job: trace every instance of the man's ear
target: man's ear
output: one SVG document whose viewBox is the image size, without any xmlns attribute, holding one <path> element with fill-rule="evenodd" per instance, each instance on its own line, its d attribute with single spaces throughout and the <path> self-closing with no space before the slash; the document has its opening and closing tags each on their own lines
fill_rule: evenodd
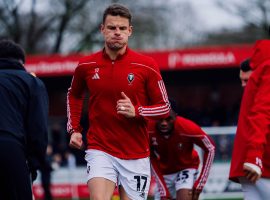
<svg viewBox="0 0 270 200">
<path fill-rule="evenodd" d="M 100 27 L 101 34 L 102 33 L 104 32 L 104 28 L 105 28 L 104 24 L 101 24 Z"/>
<path fill-rule="evenodd" d="M 129 26 L 129 36 L 128 34 L 129 38 L 132 34 L 133 32 L 133 26 Z"/>
</svg>

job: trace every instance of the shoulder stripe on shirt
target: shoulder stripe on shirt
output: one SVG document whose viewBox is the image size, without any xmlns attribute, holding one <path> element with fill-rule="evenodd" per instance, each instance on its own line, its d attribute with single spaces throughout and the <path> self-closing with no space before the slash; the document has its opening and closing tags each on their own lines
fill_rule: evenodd
<svg viewBox="0 0 270 200">
<path fill-rule="evenodd" d="M 163 80 L 159 80 L 161 81 L 158 81 L 158 84 L 162 92 L 163 98 L 164 101 L 169 104 L 168 96 L 166 90 Z"/>
<path fill-rule="evenodd" d="M 98 62 L 85 62 L 83 63 L 79 63 L 78 66 L 83 65 L 92 64 L 96 64 Z"/>
<path fill-rule="evenodd" d="M 132 63 L 130 64 L 138 65 L 144 67 L 145 67 L 151 70 L 158 75 L 160 79 L 162 78 L 159 72 L 158 72 L 151 67 L 140 63 Z"/>
<path fill-rule="evenodd" d="M 202 172 L 201 179 L 198 184 L 196 189 L 200 189 L 201 190 L 204 186 L 209 175 L 210 169 L 214 159 L 214 149 L 215 149 L 213 145 L 210 141 L 207 136 L 204 136 L 204 138 L 202 140 L 204 144 L 207 148 L 209 151 L 209 153 L 205 163 L 204 164 L 205 167 L 203 171 Z"/>
</svg>

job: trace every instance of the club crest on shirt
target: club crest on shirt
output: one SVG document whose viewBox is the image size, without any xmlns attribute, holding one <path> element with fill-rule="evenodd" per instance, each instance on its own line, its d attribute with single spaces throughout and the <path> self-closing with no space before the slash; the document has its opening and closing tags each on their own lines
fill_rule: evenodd
<svg viewBox="0 0 270 200">
<path fill-rule="evenodd" d="M 130 85 L 133 81 L 134 81 L 135 77 L 133 73 L 129 73 L 127 77 L 127 79 Z"/>
<path fill-rule="evenodd" d="M 181 149 L 182 147 L 182 143 L 178 143 L 178 148 Z"/>
</svg>

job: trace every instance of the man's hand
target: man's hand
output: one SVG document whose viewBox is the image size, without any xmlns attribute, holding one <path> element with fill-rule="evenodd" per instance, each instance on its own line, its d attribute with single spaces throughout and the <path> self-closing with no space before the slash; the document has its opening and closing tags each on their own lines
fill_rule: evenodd
<svg viewBox="0 0 270 200">
<path fill-rule="evenodd" d="M 117 113 L 120 114 L 121 114 L 128 118 L 132 118 L 135 117 L 135 109 L 131 101 L 128 96 L 126 96 L 124 92 L 121 92 L 122 99 L 118 100 L 117 103 L 116 110 L 117 108 Z"/>
<path fill-rule="evenodd" d="M 75 132 L 71 135 L 70 140 L 69 146 L 73 148 L 79 149 L 83 149 L 84 145 L 83 144 L 82 138 L 82 134 L 78 132 Z"/>
<path fill-rule="evenodd" d="M 252 183 L 256 183 L 256 182 L 261 176 L 261 174 L 258 174 L 255 170 L 250 167 L 246 165 L 243 165 L 243 169 L 245 174 L 245 176 L 247 179 L 248 180 Z"/>
</svg>

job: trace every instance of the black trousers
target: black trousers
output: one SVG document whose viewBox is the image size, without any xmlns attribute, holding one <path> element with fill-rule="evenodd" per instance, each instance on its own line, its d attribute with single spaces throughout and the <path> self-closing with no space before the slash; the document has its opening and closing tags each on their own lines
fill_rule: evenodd
<svg viewBox="0 0 270 200">
<path fill-rule="evenodd" d="M 22 147 L 15 139 L 7 138 L 2 138 L 0 133 L 0 200 L 32 200 L 32 189 L 31 185 L 30 174 L 26 161 L 26 157 Z"/>
<path fill-rule="evenodd" d="M 44 200 L 52 200 L 52 195 L 50 190 L 51 180 L 51 170 L 50 166 L 46 166 L 41 169 L 41 177 L 42 185 L 44 192 Z"/>
</svg>

